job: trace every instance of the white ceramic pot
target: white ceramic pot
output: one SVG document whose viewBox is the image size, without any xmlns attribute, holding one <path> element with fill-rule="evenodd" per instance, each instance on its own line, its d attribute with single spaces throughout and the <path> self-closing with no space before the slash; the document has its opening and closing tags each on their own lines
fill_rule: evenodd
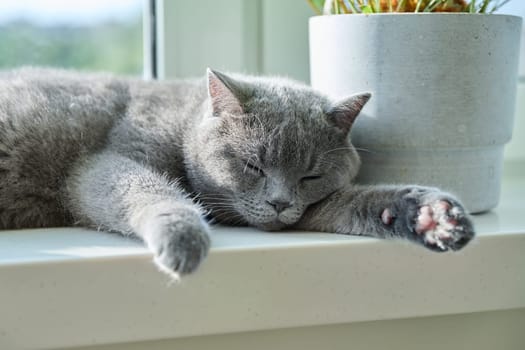
<svg viewBox="0 0 525 350">
<path fill-rule="evenodd" d="M 318 16 L 310 19 L 310 51 L 311 83 L 313 87 L 336 98 L 363 91 L 372 92 L 372 97 L 355 123 L 351 135 L 353 143 L 359 148 L 363 164 L 357 181 L 363 183 L 413 183 L 440 187 L 458 195 L 471 212 L 482 212 L 494 207 L 498 204 L 504 145 L 511 139 L 514 112 L 521 27 L 521 18 L 507 15 L 445 14 L 391 14 Z"/>
</svg>

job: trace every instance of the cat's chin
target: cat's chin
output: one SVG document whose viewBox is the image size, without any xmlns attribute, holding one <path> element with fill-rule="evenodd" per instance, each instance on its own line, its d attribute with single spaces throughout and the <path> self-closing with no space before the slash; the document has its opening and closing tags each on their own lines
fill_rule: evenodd
<svg viewBox="0 0 525 350">
<path fill-rule="evenodd" d="M 253 224 L 253 226 L 266 231 L 277 231 L 282 229 L 285 228 L 286 224 L 278 220 L 262 223 L 257 223 Z"/>
</svg>

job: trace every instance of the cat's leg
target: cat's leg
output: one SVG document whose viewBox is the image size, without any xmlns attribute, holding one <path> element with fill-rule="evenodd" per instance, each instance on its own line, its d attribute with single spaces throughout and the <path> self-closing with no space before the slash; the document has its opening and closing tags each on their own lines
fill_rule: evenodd
<svg viewBox="0 0 525 350">
<path fill-rule="evenodd" d="M 155 261 L 159 267 L 169 273 L 182 274 L 193 272 L 206 255 L 210 244 L 208 224 L 204 221 L 200 208 L 191 201 L 179 186 L 151 169 L 132 160 L 112 152 L 103 152 L 84 161 L 74 170 L 67 183 L 68 201 L 73 215 L 79 224 L 137 236 L 142 239 L 155 255 Z"/>
<path fill-rule="evenodd" d="M 421 244 L 434 251 L 458 250 L 467 244 L 474 236 L 474 228 L 461 203 L 452 195 L 433 188 L 417 186 L 348 186 L 309 208 L 295 227 L 303 229 L 347 234 L 366 235 L 382 238 L 404 238 Z"/>
</svg>

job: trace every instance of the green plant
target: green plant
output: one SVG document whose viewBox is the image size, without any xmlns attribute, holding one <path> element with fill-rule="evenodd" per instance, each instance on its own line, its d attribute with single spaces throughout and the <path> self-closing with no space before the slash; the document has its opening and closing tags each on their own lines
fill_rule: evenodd
<svg viewBox="0 0 525 350">
<path fill-rule="evenodd" d="M 469 1 L 463 0 L 307 0 L 314 11 L 318 14 L 341 14 L 364 13 L 397 12 L 455 12 L 478 13 L 492 13 L 511 0 L 473 0 Z"/>
</svg>

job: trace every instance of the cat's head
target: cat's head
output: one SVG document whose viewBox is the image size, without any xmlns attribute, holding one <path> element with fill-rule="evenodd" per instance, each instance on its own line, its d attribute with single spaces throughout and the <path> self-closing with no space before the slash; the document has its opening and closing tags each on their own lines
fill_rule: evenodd
<svg viewBox="0 0 525 350">
<path fill-rule="evenodd" d="M 298 221 L 308 206 L 321 200 L 348 183 L 357 173 L 360 162 L 356 151 L 349 141 L 348 135 L 354 120 L 370 97 L 368 93 L 358 94 L 338 102 L 334 102 L 308 87 L 286 79 L 230 76 L 208 70 L 209 111 L 197 128 L 186 149 L 189 180 L 205 205 L 219 221 L 233 223 L 246 223 L 263 229 L 272 230 L 291 225 Z"/>
</svg>

